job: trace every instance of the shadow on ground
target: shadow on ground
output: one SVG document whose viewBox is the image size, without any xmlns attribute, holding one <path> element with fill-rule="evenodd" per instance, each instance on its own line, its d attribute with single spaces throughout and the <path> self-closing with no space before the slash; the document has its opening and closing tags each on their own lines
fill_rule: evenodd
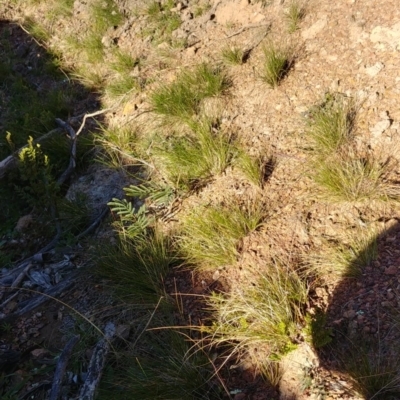
<svg viewBox="0 0 400 400">
<path fill-rule="evenodd" d="M 85 114 L 100 109 L 99 95 L 72 78 L 69 72 L 61 69 L 61 61 L 59 56 L 48 51 L 14 21 L 1 20 L 0 25 L 0 162 L 28 143 L 28 138 L 38 139 L 57 128 L 55 119 L 60 118 L 77 131 Z M 7 172 L 0 182 L 0 265 L 2 276 L 27 257 L 34 254 L 55 236 L 55 220 L 51 212 L 53 206 L 46 203 L 49 198 L 59 207 L 71 182 L 88 164 L 90 150 L 94 147 L 89 132 L 98 126 L 93 121 L 89 121 L 78 141 L 77 168 L 71 177 L 56 189 L 49 182 L 57 179 L 67 169 L 71 155 L 71 141 L 61 129 L 40 142 L 40 149 L 36 147 L 31 153 L 25 171 L 18 167 Z M 28 398 L 43 399 L 48 390 L 55 365 L 42 364 L 33 356 L 32 350 L 44 347 L 58 353 L 61 349 L 57 346 L 53 328 L 50 337 L 45 337 L 41 330 L 56 323 L 56 317 L 46 321 L 46 308 L 39 313 L 33 311 L 14 323 L 0 322 L 0 399 Z M 11 314 L 26 300 L 27 294 L 17 292 L 14 300 L 7 303 L 7 307 L 3 306 L 10 292 L 2 288 L 0 293 L 1 315 Z M 28 216 L 30 225 L 27 231 L 17 228 L 22 216 Z M 40 272 L 45 269 L 42 262 L 31 269 L 40 268 Z M 34 388 L 27 393 L 27 387 Z M 63 219 L 58 215 L 57 220 Z"/>
<path fill-rule="evenodd" d="M 376 259 L 362 268 L 361 273 L 358 277 L 343 279 L 329 300 L 329 307 L 326 314 L 326 328 L 332 331 L 332 342 L 318 350 L 321 365 L 335 375 L 334 391 L 346 393 L 346 385 L 342 385 L 341 374 L 349 375 L 354 381 L 354 385 L 359 395 L 349 393 L 350 398 L 395 400 L 400 398 L 400 312 L 399 308 L 400 300 L 400 276 L 399 272 L 400 262 L 400 224 L 393 218 L 388 228 L 369 243 L 362 253 L 367 252 L 371 254 L 376 246 L 377 254 Z M 316 331 L 313 338 L 314 343 L 319 341 L 321 332 Z M 364 260 L 364 253 L 360 257 Z M 356 263 L 362 262 L 358 259 Z"/>
</svg>

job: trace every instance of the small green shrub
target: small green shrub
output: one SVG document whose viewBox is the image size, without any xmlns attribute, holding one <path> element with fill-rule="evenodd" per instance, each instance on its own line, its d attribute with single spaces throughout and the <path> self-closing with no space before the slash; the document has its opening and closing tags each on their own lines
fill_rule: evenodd
<svg viewBox="0 0 400 400">
<path fill-rule="evenodd" d="M 332 328 L 326 328 L 326 314 L 320 311 L 313 315 L 307 314 L 305 318 L 306 325 L 305 330 L 306 335 L 309 342 L 313 345 L 314 349 L 319 349 L 325 346 L 331 342 L 333 333 Z"/>
</svg>

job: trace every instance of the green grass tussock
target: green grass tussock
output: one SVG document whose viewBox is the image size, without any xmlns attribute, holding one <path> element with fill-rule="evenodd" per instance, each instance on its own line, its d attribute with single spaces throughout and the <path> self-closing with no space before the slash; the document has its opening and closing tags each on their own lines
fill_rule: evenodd
<svg viewBox="0 0 400 400">
<path fill-rule="evenodd" d="M 164 84 L 150 94 L 150 102 L 153 108 L 153 112 L 163 117 L 164 123 L 184 123 L 189 121 L 199 112 L 201 101 L 208 97 L 213 97 L 221 95 L 230 87 L 230 82 L 223 70 L 211 67 L 209 64 L 204 63 L 197 66 L 193 71 L 184 71 L 177 77 L 175 81 L 169 84 Z"/>
<path fill-rule="evenodd" d="M 307 298 L 307 288 L 296 272 L 283 265 L 273 264 L 261 271 L 255 269 L 251 279 L 251 284 L 240 285 L 225 295 L 212 295 L 208 301 L 213 312 L 213 321 L 211 327 L 204 327 L 204 330 L 210 335 L 205 339 L 210 341 L 212 346 L 224 346 L 228 345 L 232 352 L 238 354 L 246 353 L 250 355 L 254 363 L 261 372 L 266 371 L 271 361 L 276 361 L 281 356 L 295 347 L 293 339 L 298 332 L 298 323 L 302 316 L 302 310 Z"/>
<path fill-rule="evenodd" d="M 206 208 L 201 208 L 188 215 L 183 221 L 182 234 L 180 241 L 180 248 L 189 263 L 193 264 L 197 268 L 205 270 L 212 270 L 225 265 L 234 264 L 237 260 L 239 254 L 238 247 L 239 241 L 248 234 L 259 226 L 263 218 L 264 214 L 262 209 L 257 207 L 244 209 L 237 205 L 233 204 L 222 206 L 210 206 Z"/>
</svg>

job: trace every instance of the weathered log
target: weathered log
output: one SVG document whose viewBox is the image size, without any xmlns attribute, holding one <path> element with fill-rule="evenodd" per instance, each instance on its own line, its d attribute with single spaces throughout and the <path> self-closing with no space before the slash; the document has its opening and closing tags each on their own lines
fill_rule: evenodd
<svg viewBox="0 0 400 400">
<path fill-rule="evenodd" d="M 53 380 L 52 386 L 49 398 L 49 400 L 57 400 L 60 394 L 62 382 L 66 369 L 67 365 L 72 353 L 72 351 L 76 343 L 80 340 L 80 336 L 76 335 L 71 338 L 67 343 L 64 348 L 59 358 L 54 375 Z"/>
</svg>

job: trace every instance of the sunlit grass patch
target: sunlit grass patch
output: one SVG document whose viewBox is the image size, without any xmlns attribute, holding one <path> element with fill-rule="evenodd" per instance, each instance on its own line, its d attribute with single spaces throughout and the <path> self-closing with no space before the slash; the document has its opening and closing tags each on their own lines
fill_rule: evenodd
<svg viewBox="0 0 400 400">
<path fill-rule="evenodd" d="M 267 159 L 261 156 L 257 156 L 253 157 L 243 151 L 239 153 L 237 158 L 236 163 L 238 167 L 249 181 L 258 187 L 263 188 L 265 181 L 270 177 L 274 170 L 277 162 L 276 158 L 271 154 Z"/>
<path fill-rule="evenodd" d="M 292 66 L 294 61 L 294 57 L 293 50 L 286 46 L 282 45 L 277 45 L 273 43 L 270 43 L 263 47 L 264 58 L 261 75 L 261 79 L 266 83 L 273 88 L 277 87 L 290 70 Z"/>
<path fill-rule="evenodd" d="M 262 272 L 254 268 L 251 280 L 237 285 L 227 294 L 214 294 L 208 299 L 212 312 L 212 325 L 202 328 L 209 335 L 205 338 L 205 342 L 209 341 L 210 345 L 227 349 L 228 354 L 248 354 L 259 371 L 267 374 L 271 361 L 279 360 L 280 356 L 295 348 L 294 339 L 298 333 L 299 327 L 298 323 L 302 317 L 302 311 L 307 299 L 307 288 L 296 272 L 287 266 L 276 263 L 264 268 Z"/>
<path fill-rule="evenodd" d="M 192 117 L 198 113 L 201 101 L 206 98 L 222 95 L 230 86 L 230 82 L 223 70 L 214 67 L 204 63 L 199 65 L 193 70 L 182 71 L 173 83 L 161 85 L 150 94 L 150 102 L 153 108 L 153 112 L 163 117 L 164 123 L 186 123 L 192 119 Z"/>
<path fill-rule="evenodd" d="M 320 188 L 320 196 L 331 202 L 361 202 L 398 200 L 400 197 L 400 186 L 391 180 L 390 175 L 396 165 L 395 161 L 389 158 L 380 160 L 372 154 L 367 154 L 363 157 L 352 154 L 343 153 L 327 159 L 318 159 L 312 166 L 314 169 L 312 176 L 314 180 Z"/>
<path fill-rule="evenodd" d="M 306 131 L 307 136 L 311 139 L 313 148 L 316 154 L 321 155 L 328 155 L 334 153 L 342 146 L 348 144 L 354 135 L 354 127 L 357 114 L 357 110 L 355 102 L 349 98 L 345 98 L 341 95 L 328 93 L 325 97 L 324 101 L 319 105 L 313 108 L 310 113 L 310 120 L 309 125 Z"/>
<path fill-rule="evenodd" d="M 303 4 L 301 4 L 299 0 L 291 0 L 291 1 L 285 14 L 286 18 L 288 22 L 288 28 L 290 33 L 292 33 L 298 30 L 300 22 L 304 19 L 306 12 L 305 8 Z"/>
<path fill-rule="evenodd" d="M 241 239 L 259 226 L 262 221 L 265 214 L 259 206 L 250 206 L 246 209 L 232 203 L 227 205 L 202 207 L 191 212 L 182 222 L 182 233 L 180 241 L 180 247 L 182 252 L 190 264 L 197 268 L 205 270 L 212 270 L 226 265 L 233 264 L 237 261 L 239 254 L 238 246 Z"/>
<path fill-rule="evenodd" d="M 192 130 L 185 136 L 176 136 L 163 141 L 160 147 L 155 150 L 155 156 L 160 159 L 160 169 L 165 172 L 167 178 L 174 186 L 189 189 L 200 186 L 210 178 L 223 172 L 231 162 L 236 150 L 232 142 L 225 132 L 218 130 L 214 130 L 211 120 L 206 119 L 201 120 L 203 121 L 190 123 Z"/>
<path fill-rule="evenodd" d="M 311 275 L 318 278 L 331 277 L 357 276 L 361 274 L 363 269 L 371 264 L 377 257 L 377 232 L 375 229 L 369 230 L 360 228 L 351 234 L 344 237 L 340 240 L 330 241 L 325 241 L 317 254 L 308 254 L 304 259 L 304 271 L 306 275 Z"/>
<path fill-rule="evenodd" d="M 240 47 L 234 46 L 226 46 L 222 51 L 222 58 L 225 63 L 229 65 L 241 65 L 243 62 L 244 53 L 242 49 Z"/>
</svg>

